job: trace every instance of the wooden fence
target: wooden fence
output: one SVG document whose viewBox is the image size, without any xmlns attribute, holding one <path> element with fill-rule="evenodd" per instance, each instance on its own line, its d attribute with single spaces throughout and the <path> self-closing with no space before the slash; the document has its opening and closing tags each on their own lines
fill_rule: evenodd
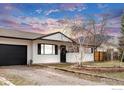
<svg viewBox="0 0 124 93">
<path fill-rule="evenodd" d="M 94 59 L 96 62 L 99 61 L 97 62 L 101 61 L 99 62 L 104 61 L 117 60 L 119 59 L 118 53 L 117 52 L 113 52 L 113 54 L 112 54 L 109 52 L 95 51 L 94 54 Z"/>
</svg>

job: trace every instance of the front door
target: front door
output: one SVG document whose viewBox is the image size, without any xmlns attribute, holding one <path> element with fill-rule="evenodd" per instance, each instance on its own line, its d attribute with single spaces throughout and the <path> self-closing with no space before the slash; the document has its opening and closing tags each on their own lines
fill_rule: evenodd
<svg viewBox="0 0 124 93">
<path fill-rule="evenodd" d="M 66 61 L 66 46 L 65 45 L 61 45 L 60 48 L 60 61 L 63 63 L 67 62 Z"/>
</svg>

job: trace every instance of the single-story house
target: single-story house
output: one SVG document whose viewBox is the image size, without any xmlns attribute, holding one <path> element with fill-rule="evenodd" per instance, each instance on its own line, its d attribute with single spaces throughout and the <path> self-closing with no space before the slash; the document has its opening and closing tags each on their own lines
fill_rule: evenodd
<svg viewBox="0 0 124 93">
<path fill-rule="evenodd" d="M 77 48 L 76 52 L 75 50 L 74 52 L 73 49 L 72 43 L 74 45 L 76 45 L 76 42 L 72 39 L 60 32 L 57 32 L 45 35 L 37 33 L 28 32 L 22 31 L 13 30 L 9 29 L 4 29 L 0 28 L 0 64 L 1 66 L 4 65 L 25 65 L 30 63 L 34 64 L 47 63 L 59 63 L 64 62 L 62 63 L 68 62 L 73 63 L 78 61 L 79 59 L 80 61 L 80 48 L 79 50 L 77 45 L 76 49 Z M 94 60 L 93 53 L 89 53 L 91 52 L 85 54 L 85 58 L 82 60 L 87 61 L 92 61 Z"/>
</svg>

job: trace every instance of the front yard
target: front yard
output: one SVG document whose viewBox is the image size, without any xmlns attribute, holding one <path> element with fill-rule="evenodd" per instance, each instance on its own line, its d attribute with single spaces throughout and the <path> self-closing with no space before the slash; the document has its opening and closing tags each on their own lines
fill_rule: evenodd
<svg viewBox="0 0 124 93">
<path fill-rule="evenodd" d="M 108 85 L 106 84 L 113 85 L 124 85 L 124 63 L 118 62 L 119 61 L 115 61 L 113 62 L 95 62 L 83 63 L 83 66 L 81 67 L 77 66 L 77 64 L 68 63 L 52 64 L 42 64 L 32 65 L 31 67 L 23 66 L 19 66 L 1 67 L 0 70 L 0 77 L 4 77 L 4 78 L 12 83 L 12 84 L 17 85 L 38 85 L 61 84 L 80 84 L 81 82 L 85 84 L 88 84 L 85 80 L 98 83 L 99 84 L 103 84 Z M 103 72 L 96 69 L 99 68 L 103 68 L 108 70 Z M 8 85 L 4 83 L 5 82 L 0 81 L 0 85 Z M 114 70 L 117 68 L 118 69 L 122 69 L 122 71 L 116 70 L 118 71 Z M 92 70 L 88 70 L 87 68 L 92 68 Z M 112 71 L 108 71 L 111 67 L 112 69 Z M 75 78 L 80 78 L 80 80 L 79 80 Z"/>
<path fill-rule="evenodd" d="M 114 68 L 118 67 L 123 68 L 124 67 L 124 63 L 122 62 L 116 61 L 112 61 L 114 62 L 98 62 L 97 64 L 97 62 L 90 64 L 91 63 L 86 63 L 82 64 L 85 66 L 92 67 L 116 67 Z M 120 72 L 116 72 L 112 71 L 114 72 L 102 72 L 104 73 L 100 72 L 89 72 L 92 73 L 104 76 L 118 79 L 123 80 L 124 80 L 124 71 Z"/>
<path fill-rule="evenodd" d="M 62 64 L 56 65 L 58 64 L 54 65 L 56 64 L 52 65 L 49 65 L 53 67 L 62 69 L 66 71 L 66 70 L 78 72 L 91 74 L 91 77 L 89 78 L 85 77 L 85 75 L 78 75 L 82 77 L 80 78 L 91 80 L 95 81 L 94 80 L 97 82 L 98 82 L 100 81 L 96 78 L 92 77 L 92 75 L 96 75 L 109 78 L 116 79 L 122 81 L 124 81 L 124 71 L 113 71 L 117 68 L 120 69 L 124 69 L 124 63 L 122 62 L 116 61 L 112 61 L 114 62 L 94 62 L 90 63 L 92 62 L 83 63 L 83 67 L 81 68 L 81 66 L 80 69 L 75 68 L 75 65 L 73 64 L 66 64 L 68 65 L 64 64 Z M 102 72 L 98 70 L 99 71 L 95 70 L 89 70 L 91 71 L 84 69 L 82 69 L 83 68 L 103 68 L 107 69 L 112 68 L 112 71 L 108 72 L 110 71 L 106 71 Z M 106 82 L 109 84 L 119 84 L 116 82 L 111 82 L 113 81 L 109 82 L 108 79 Z M 122 82 L 123 83 L 124 85 L 124 82 Z"/>
<path fill-rule="evenodd" d="M 11 86 L 16 85 L 95 85 L 100 83 L 93 82 L 88 80 L 82 79 L 79 78 L 71 73 L 60 71 L 53 69 L 49 68 L 49 67 L 37 65 L 38 66 L 29 66 L 31 67 L 23 66 L 14 66 L 0 67 L 0 81 L 4 81 L 2 82 L 0 82 L 1 85 L 6 85 L 2 83 L 6 82 L 7 85 L 13 85 Z M 7 83 L 8 82 L 10 83 Z"/>
<path fill-rule="evenodd" d="M 84 61 L 83 66 L 94 67 L 124 67 L 124 62 L 114 61 L 105 62 L 107 61 L 103 62 L 85 62 Z"/>
</svg>

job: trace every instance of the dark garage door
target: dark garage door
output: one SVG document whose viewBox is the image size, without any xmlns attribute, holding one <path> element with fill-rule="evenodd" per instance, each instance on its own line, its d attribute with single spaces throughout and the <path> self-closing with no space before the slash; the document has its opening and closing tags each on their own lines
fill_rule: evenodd
<svg viewBox="0 0 124 93">
<path fill-rule="evenodd" d="M 27 63 L 27 46 L 21 45 L 12 45 L 0 44 L 0 66 L 4 66 L 15 65 L 23 65 Z"/>
</svg>

